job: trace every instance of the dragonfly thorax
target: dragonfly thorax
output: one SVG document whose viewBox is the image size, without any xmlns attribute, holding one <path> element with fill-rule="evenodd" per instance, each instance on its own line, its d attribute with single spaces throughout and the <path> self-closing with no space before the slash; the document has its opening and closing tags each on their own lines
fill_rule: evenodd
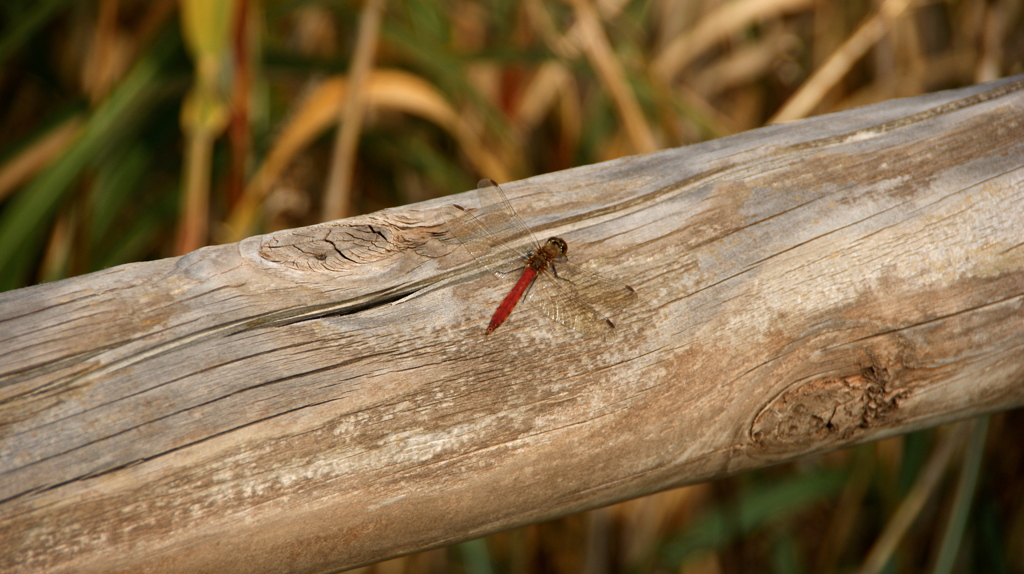
<svg viewBox="0 0 1024 574">
<path fill-rule="evenodd" d="M 563 258 L 568 248 L 566 242 L 560 238 L 553 237 L 550 238 L 534 252 L 530 255 L 527 266 L 538 272 L 545 270 L 554 260 Z"/>
</svg>

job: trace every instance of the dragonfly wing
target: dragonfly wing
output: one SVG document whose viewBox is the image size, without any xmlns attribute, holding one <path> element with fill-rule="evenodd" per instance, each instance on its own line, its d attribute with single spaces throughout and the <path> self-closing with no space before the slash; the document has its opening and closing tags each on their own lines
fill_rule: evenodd
<svg viewBox="0 0 1024 574">
<path fill-rule="evenodd" d="M 586 271 L 566 262 L 556 266 L 557 276 L 548 271 L 539 273 L 526 300 L 526 304 L 539 309 L 552 319 L 585 335 L 594 335 L 607 333 L 614 329 L 613 323 L 595 305 L 611 310 L 617 310 L 636 302 L 638 298 L 634 290 L 628 286 Z"/>
<path fill-rule="evenodd" d="M 582 268 L 564 259 L 553 263 L 554 275 L 578 297 L 600 308 L 613 311 L 625 308 L 638 302 L 639 298 L 635 290 L 630 286 Z"/>
<path fill-rule="evenodd" d="M 450 232 L 481 265 L 502 278 L 510 271 L 523 266 L 523 262 L 531 249 L 529 242 L 517 242 L 510 238 L 497 235 L 488 229 L 477 216 L 466 210 L 451 216 L 445 214 L 446 223 Z"/>
<path fill-rule="evenodd" d="M 537 249 L 539 245 L 530 230 L 514 211 L 510 203 L 496 183 L 491 180 L 481 180 L 478 195 L 480 207 L 472 212 L 458 207 L 461 211 L 453 216 L 445 215 L 449 230 L 481 264 L 501 277 L 511 270 L 522 266 L 523 261 L 529 253 Z"/>
<path fill-rule="evenodd" d="M 516 241 L 520 240 L 531 244 L 529 249 L 536 249 L 540 244 L 536 237 L 514 209 L 504 192 L 497 183 L 490 179 L 481 179 L 478 183 L 477 193 L 480 206 L 477 215 L 492 233 Z"/>
</svg>

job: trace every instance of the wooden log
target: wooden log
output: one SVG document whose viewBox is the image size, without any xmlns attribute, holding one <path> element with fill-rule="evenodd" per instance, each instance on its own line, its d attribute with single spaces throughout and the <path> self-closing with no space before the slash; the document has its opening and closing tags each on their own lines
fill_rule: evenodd
<svg viewBox="0 0 1024 574">
<path fill-rule="evenodd" d="M 443 226 L 449 198 L 203 249 L 179 258 L 135 264 L 0 295 L 0 570 L 7 572 L 316 572 L 353 566 L 939 423 L 1019 406 L 1024 396 L 1024 76 L 990 84 L 895 101 L 689 146 L 538 177 L 504 186 L 517 208 L 539 235 L 565 237 L 578 263 L 635 286 L 641 302 L 611 315 L 618 327 L 609 337 L 583 337 L 531 309 L 517 309 L 497 332 L 484 336 L 487 321 L 507 286 L 479 269 Z M 472 192 L 456 201 L 472 209 Z"/>
</svg>

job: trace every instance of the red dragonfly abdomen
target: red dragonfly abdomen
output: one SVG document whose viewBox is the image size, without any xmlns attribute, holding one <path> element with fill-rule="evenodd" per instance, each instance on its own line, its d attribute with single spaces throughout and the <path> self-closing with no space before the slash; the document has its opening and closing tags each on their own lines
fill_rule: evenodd
<svg viewBox="0 0 1024 574">
<path fill-rule="evenodd" d="M 499 327 L 508 317 L 527 289 L 536 277 L 538 272 L 533 266 L 527 266 L 524 270 L 518 281 L 496 310 L 490 321 L 490 322 L 485 334 L 489 334 Z"/>
</svg>

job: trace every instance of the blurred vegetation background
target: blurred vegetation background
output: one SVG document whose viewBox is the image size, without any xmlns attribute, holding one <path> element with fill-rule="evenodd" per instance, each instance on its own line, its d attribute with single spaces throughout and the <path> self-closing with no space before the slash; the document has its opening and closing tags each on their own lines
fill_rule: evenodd
<svg viewBox="0 0 1024 574">
<path fill-rule="evenodd" d="M 772 123 L 1024 73 L 1024 0 L 564 0 L 320 0 L 5 0 L 0 15 L 0 291 L 66 277 L 129 262 L 179 255 L 208 244 L 232 242 L 253 234 L 301 226 L 471 189 L 480 176 L 503 181 L 711 139 Z M 367 567 L 380 573 L 687 572 L 1024 572 L 1024 461 L 1018 444 L 1024 433 L 1024 416 L 1013 412 L 882 441 L 738 477 L 676 490 Z"/>
</svg>

